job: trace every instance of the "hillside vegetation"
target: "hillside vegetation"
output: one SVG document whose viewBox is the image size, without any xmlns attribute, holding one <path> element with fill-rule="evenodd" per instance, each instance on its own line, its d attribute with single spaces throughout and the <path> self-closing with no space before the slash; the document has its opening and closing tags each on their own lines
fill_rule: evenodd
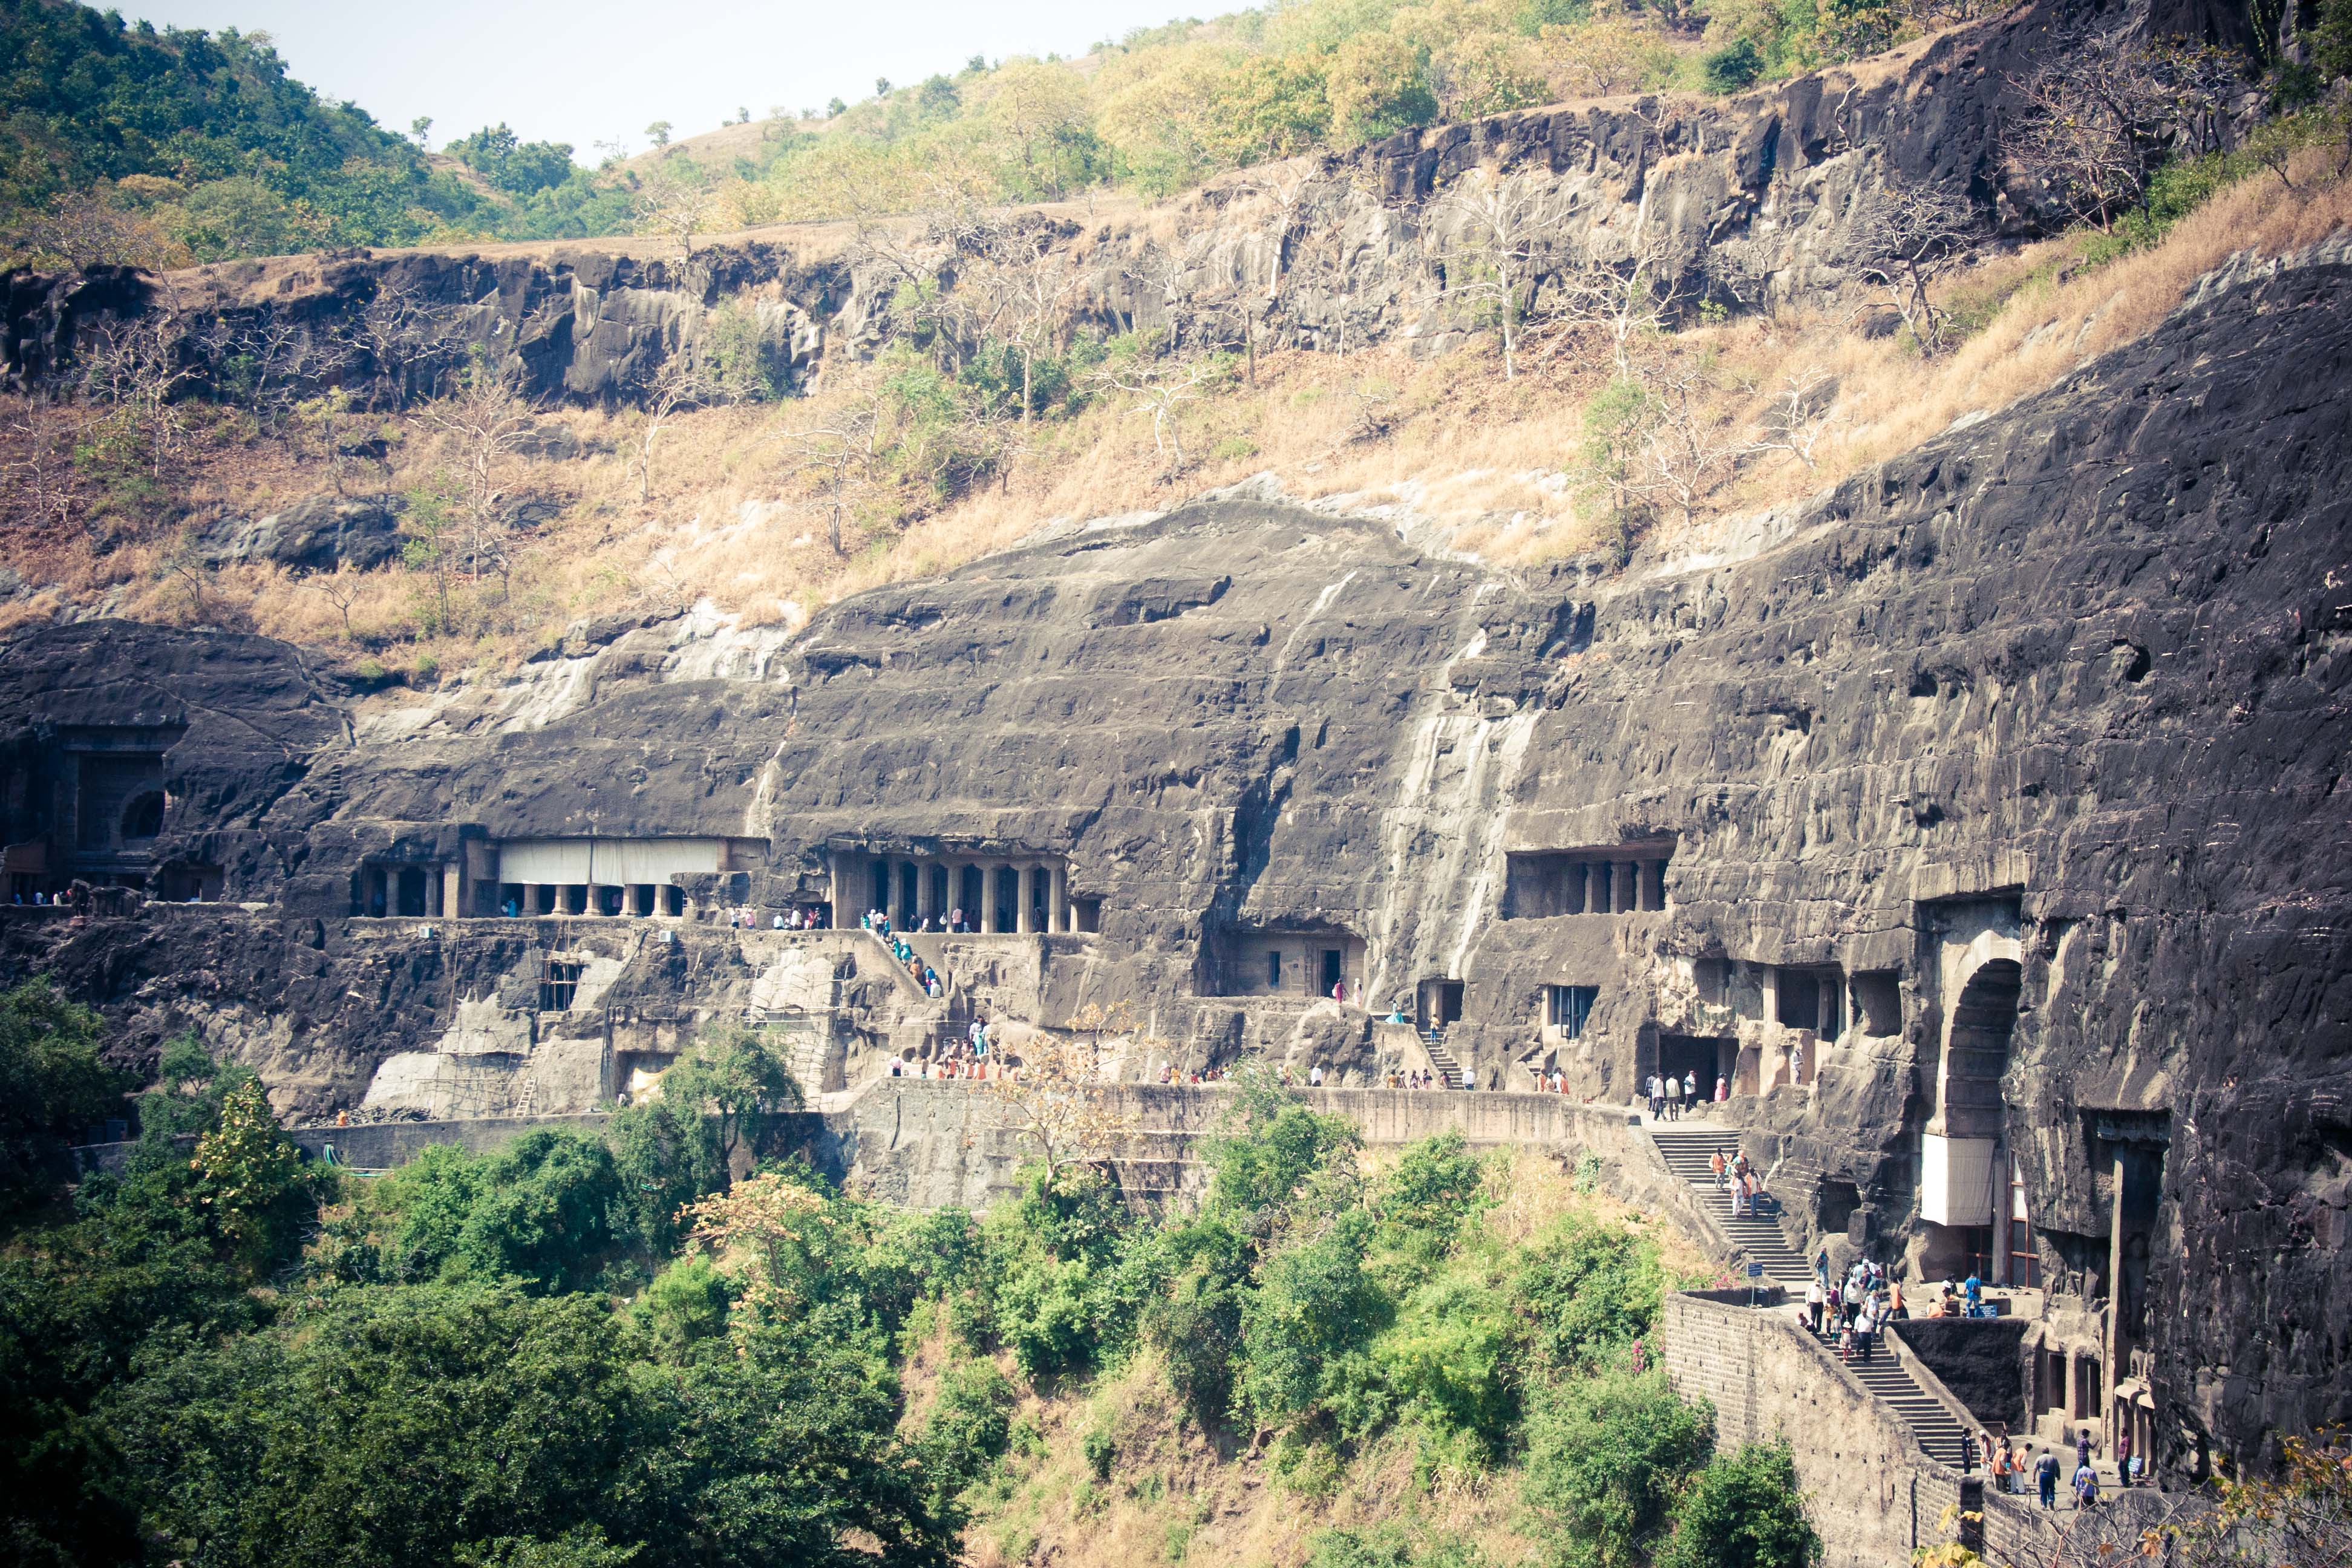
<svg viewBox="0 0 2352 1568">
<path fill-rule="evenodd" d="M 1783 1450 L 1716 1451 L 1709 1411 L 1680 1401 L 1643 1354 L 1665 1289 L 1706 1276 L 1688 1247 L 1539 1157 L 1479 1156 L 1442 1137 L 1373 1165 L 1349 1122 L 1316 1114 L 1269 1083 L 1240 1086 L 1207 1152 L 1213 1184 L 1195 1212 L 1139 1215 L 1083 1159 L 1032 1169 L 1021 1196 L 986 1214 L 898 1212 L 840 1191 L 793 1158 L 730 1180 L 728 1141 L 756 1149 L 795 1093 L 756 1034 L 711 1037 L 602 1141 L 540 1130 L 486 1157 L 440 1148 L 373 1182 L 299 1162 L 251 1076 L 176 1042 L 136 1104 L 142 1142 L 121 1176 L 88 1181 L 60 1207 L 34 1167 L 6 1173 L 15 1225 L 0 1252 L 0 1442 L 16 1562 L 384 1565 L 1008 1562 L 1498 1563 L 1800 1568 L 1816 1551 Z M 56 1085 L 55 1116 L 22 1126 L 17 1148 L 62 1132 L 97 1076 L 98 1023 L 34 984 L 0 999 L 0 1049 L 12 1083 Z M 1749 1500 L 1734 1529 L 1724 1497 Z"/>
</svg>

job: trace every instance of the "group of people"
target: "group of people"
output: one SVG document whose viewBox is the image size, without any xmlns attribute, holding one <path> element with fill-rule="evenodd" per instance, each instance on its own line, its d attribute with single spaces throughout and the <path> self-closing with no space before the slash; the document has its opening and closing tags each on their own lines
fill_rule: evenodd
<svg viewBox="0 0 2352 1568">
<path fill-rule="evenodd" d="M 2030 1475 L 2041 1506 L 2046 1510 L 2055 1510 L 2059 1482 L 2067 1471 L 2063 1448 L 2055 1446 L 2041 1449 L 2029 1441 L 2021 1452 L 2004 1437 L 1997 1439 L 1988 1432 L 1979 1432 L 1978 1441 L 1987 1456 L 1987 1465 L 2000 1492 L 2022 1493 Z M 2078 1430 L 2074 1444 L 2071 1487 L 2078 1510 L 2096 1507 L 2101 1500 L 2099 1478 L 2093 1463 L 2091 1436 L 2086 1428 Z M 2144 1461 L 2131 1452 L 2127 1431 L 2117 1442 L 2117 1464 L 2121 1484 L 2127 1487 L 2137 1484 Z"/>
<path fill-rule="evenodd" d="M 1225 1068 L 1198 1068 L 1186 1070 L 1179 1069 L 1172 1063 L 1163 1065 L 1159 1080 L 1163 1085 L 1187 1084 L 1195 1086 L 1223 1082 L 1229 1078 Z"/>
<path fill-rule="evenodd" d="M 1694 1070 L 1678 1079 L 1672 1075 L 1650 1074 L 1644 1084 L 1652 1120 L 1676 1120 L 1700 1103 L 1697 1080 Z M 1714 1098 L 1718 1100 L 1725 1099 L 1723 1081 L 1717 1078 Z"/>
<path fill-rule="evenodd" d="M 1842 1279 L 1832 1281 L 1826 1250 L 1816 1258 L 1814 1277 L 1806 1292 L 1806 1316 L 1811 1330 L 1818 1338 L 1833 1339 L 1843 1359 L 1869 1363 L 1886 1323 L 1910 1316 L 1900 1279 L 1890 1279 L 1882 1264 L 1858 1259 Z"/>
<path fill-rule="evenodd" d="M 1753 1216 L 1757 1215 L 1757 1200 L 1764 1191 L 1763 1178 L 1743 1151 L 1718 1148 L 1709 1159 L 1717 1191 L 1727 1191 L 1731 1194 L 1733 1216 Z"/>
<path fill-rule="evenodd" d="M 926 962 L 903 937 L 889 934 L 886 939 L 895 958 L 905 967 L 908 974 L 931 1000 L 940 999 L 944 994 L 944 983 L 934 968 Z M 973 1027 L 977 1030 L 980 1026 L 976 1022 Z"/>
<path fill-rule="evenodd" d="M 932 1059 L 908 1059 L 894 1054 L 889 1062 L 889 1076 L 944 1079 L 986 1080 L 1019 1077 L 1019 1065 L 996 1050 L 986 1019 L 973 1018 L 962 1037 Z M 929 979 L 936 984 L 935 973 Z"/>
</svg>

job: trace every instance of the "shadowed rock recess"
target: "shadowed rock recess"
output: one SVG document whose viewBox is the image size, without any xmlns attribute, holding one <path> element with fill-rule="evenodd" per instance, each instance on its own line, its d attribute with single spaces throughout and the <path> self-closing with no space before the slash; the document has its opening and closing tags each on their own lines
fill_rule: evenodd
<svg viewBox="0 0 2352 1568">
<path fill-rule="evenodd" d="M 1556 1067 L 1572 1095 L 1622 1104 L 1654 1069 L 1724 1087 L 1802 1252 L 1906 1249 L 1929 1276 L 1970 1269 L 2049 1292 L 2035 1347 L 2114 1401 L 2144 1400 L 2166 1465 L 2352 1415 L 2347 1183 L 2352 1183 L 2352 960 L 2343 783 L 2352 638 L 2352 267 L 2322 258 L 2210 282 L 2163 328 L 2051 391 L 1822 494 L 1744 557 L 1643 563 L 1621 579 L 1497 570 L 1412 549 L 1387 523 L 1229 493 L 1163 515 L 1066 526 L 949 575 L 849 599 L 793 637 L 688 617 L 586 626 L 512 680 L 364 704 L 278 643 L 103 623 L 28 632 L 0 651 L 0 714 L 12 875 L 141 882 L 156 900 L 94 911 L 7 910 L 6 969 L 49 973 L 105 1009 L 133 1052 L 192 1027 L 261 1070 L 281 1109 L 311 1118 L 361 1104 L 449 1117 L 577 1113 L 642 1084 L 710 1017 L 743 1017 L 797 1033 L 795 1068 L 813 1090 L 856 1087 L 982 1016 L 1055 1028 L 1097 1005 L 1132 1007 L 1131 1079 L 1265 1053 L 1349 1083 L 1448 1064 L 1505 1089 Z M 913 939 L 946 983 L 932 998 L 856 922 L 878 902 L 906 923 L 961 907 L 1012 929 Z M 772 930 L 793 909 L 845 929 Z"/>
</svg>

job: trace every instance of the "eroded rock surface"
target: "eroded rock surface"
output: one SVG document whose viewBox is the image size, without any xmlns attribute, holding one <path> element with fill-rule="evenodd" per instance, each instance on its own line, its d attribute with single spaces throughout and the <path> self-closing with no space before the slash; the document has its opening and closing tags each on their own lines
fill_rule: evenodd
<svg viewBox="0 0 2352 1568">
<path fill-rule="evenodd" d="M 1797 1241 L 1954 1268 L 1995 1248 L 2029 1259 L 2050 1292 L 2037 1345 L 2102 1365 L 2101 1389 L 2155 1401 L 2164 1463 L 2346 1416 L 2352 1130 L 2344 774 L 2352 638 L 2352 266 L 2326 252 L 2216 279 L 2160 330 L 2042 395 L 1819 496 L 1731 559 L 1640 562 L 1622 579 L 1496 569 L 1422 551 L 1384 522 L 1230 495 L 1156 517 L 1069 526 L 941 578 L 861 595 L 791 637 L 699 618 L 589 629 L 513 681 L 359 709 L 280 645 L 99 625 L 22 634 L 0 656 L 12 843 L 58 831 L 68 764 L 152 745 L 169 800 L 146 855 L 219 877 L 205 902 L 84 923 L 10 910 L 7 965 L 51 971 L 121 1020 L 135 1049 L 194 1026 L 257 1065 L 289 1110 L 396 1100 L 555 1112 L 624 1089 L 715 1016 L 788 1026 L 824 1088 L 877 1072 L 887 1052 L 931 1049 L 974 1013 L 1051 1027 L 1126 1003 L 1138 1076 L 1265 1051 L 1365 1076 L 1433 1059 L 1402 1016 L 1451 1023 L 1434 1050 L 1506 1088 L 1556 1065 L 1574 1095 L 1622 1103 L 1653 1069 L 1723 1075 Z M 857 898 L 841 855 L 1050 860 L 1096 929 L 917 942 L 950 993 L 928 997 L 870 933 L 740 931 L 720 918 Z M 601 837 L 733 844 L 683 919 L 478 919 L 479 904 L 374 919 L 362 909 L 368 868 L 496 879 L 498 845 Z M 1259 985 L 1265 945 L 1361 944 L 1345 1005 Z M 2011 1168 L 2032 1226 L 1973 1232 L 1970 1205 L 2007 1198 Z M 1636 868 L 1592 906 L 1591 864 Z"/>
</svg>

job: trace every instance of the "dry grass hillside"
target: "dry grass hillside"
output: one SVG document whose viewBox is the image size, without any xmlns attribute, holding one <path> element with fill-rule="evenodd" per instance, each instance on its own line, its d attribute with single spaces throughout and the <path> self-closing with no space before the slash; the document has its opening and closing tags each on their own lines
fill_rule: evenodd
<svg viewBox="0 0 2352 1568">
<path fill-rule="evenodd" d="M 295 421 L 268 431 L 241 413 L 191 414 L 176 528 L 141 528 L 131 521 L 19 531 L 7 562 L 25 584 L 0 611 L 9 623 L 96 611 L 166 622 L 232 625 L 323 647 L 412 679 L 518 661 L 583 616 L 710 605 L 747 623 L 794 626 L 845 594 L 956 568 L 1056 520 L 1165 509 L 1198 492 L 1264 474 L 1290 496 L 1358 508 L 1382 507 L 1429 542 L 1507 564 L 1590 554 L 1703 551 L 1737 520 L 1796 499 L 1937 435 L 1961 417 L 2032 395 L 2160 322 L 2193 280 L 2241 251 L 2278 256 L 2318 241 L 2352 221 L 2340 144 L 2305 145 L 2285 172 L 2245 171 L 2137 249 L 2092 229 L 1987 256 L 1934 285 L 1954 346 L 1925 356 L 1880 299 L 1856 295 L 1835 310 L 1734 317 L 1635 339 L 1623 357 L 1648 400 L 1639 440 L 1609 427 L 1621 363 L 1603 341 L 1533 324 L 1517 378 L 1507 379 L 1490 333 L 1439 359 L 1395 346 L 1342 355 L 1288 352 L 1204 367 L 1191 385 L 1164 375 L 1140 391 L 1103 384 L 1073 415 L 957 436 L 986 446 L 986 481 L 945 489 L 924 478 L 924 443 L 937 439 L 897 362 L 831 362 L 808 397 L 688 410 L 650 430 L 642 412 L 542 411 L 541 426 L 568 426 L 582 455 L 559 460 L 506 455 L 489 481 L 529 519 L 503 573 L 432 574 L 416 565 L 301 577 L 251 564 L 213 570 L 195 562 L 190 530 L 214 515 L 256 516 L 323 489 L 428 497 L 453 486 L 464 455 L 425 415 L 385 421 L 381 458 L 326 464 Z M 60 413 L 25 406 L 5 437 L 20 476 L 58 461 Z"/>
</svg>

